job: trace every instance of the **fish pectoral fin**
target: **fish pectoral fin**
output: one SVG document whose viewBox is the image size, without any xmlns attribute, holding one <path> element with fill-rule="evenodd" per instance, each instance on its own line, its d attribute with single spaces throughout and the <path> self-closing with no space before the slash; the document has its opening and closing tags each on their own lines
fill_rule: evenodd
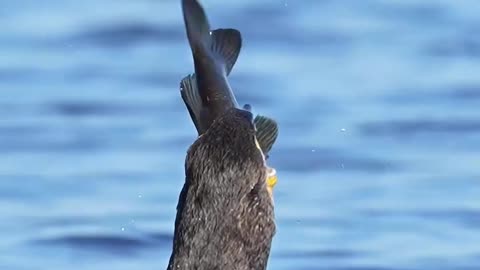
<svg viewBox="0 0 480 270">
<path fill-rule="evenodd" d="M 275 120 L 261 115 L 257 115 L 254 120 L 254 123 L 256 127 L 256 137 L 261 149 L 267 159 L 269 150 L 270 151 L 278 136 L 278 125 Z"/>
<path fill-rule="evenodd" d="M 181 96 L 188 110 L 192 120 L 195 126 L 198 131 L 200 130 L 199 123 L 200 119 L 200 115 L 203 103 L 201 97 L 199 93 L 195 74 L 190 74 L 181 80 L 180 87 Z"/>
<path fill-rule="evenodd" d="M 239 55 L 241 49 L 242 43 L 241 33 L 235 29 L 228 28 L 226 29 L 219 29 L 213 30 L 211 35 L 212 39 L 211 50 L 217 55 L 221 57 L 224 62 L 227 76 L 229 75 L 233 67 L 236 62 Z"/>
</svg>

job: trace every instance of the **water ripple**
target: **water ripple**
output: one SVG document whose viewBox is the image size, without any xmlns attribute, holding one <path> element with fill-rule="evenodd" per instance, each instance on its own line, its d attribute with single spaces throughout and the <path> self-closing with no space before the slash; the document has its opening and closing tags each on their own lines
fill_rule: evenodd
<svg viewBox="0 0 480 270">
<path fill-rule="evenodd" d="M 283 149 L 279 148 L 275 154 L 275 158 L 282 170 L 289 171 L 306 172 L 331 170 L 332 171 L 351 171 L 380 172 L 384 172 L 399 168 L 393 162 L 377 159 L 365 157 L 356 157 L 351 154 L 344 153 L 340 151 L 329 149 L 316 149 L 313 152 L 311 149 L 301 148 L 293 148 Z M 297 158 L 291 159 L 292 156 Z"/>
<path fill-rule="evenodd" d="M 79 34 L 76 36 L 69 38 L 68 42 L 75 42 L 75 44 L 90 44 L 96 46 L 109 46 L 107 47 L 131 46 L 141 42 L 152 41 L 158 41 L 162 42 L 169 41 L 182 41 L 186 38 L 182 28 L 176 26 L 158 25 L 154 25 L 138 22 L 123 22 L 125 23 L 112 25 L 111 26 L 101 25 L 91 26 L 89 31 Z"/>
<path fill-rule="evenodd" d="M 418 134 L 441 133 L 450 133 L 454 134 L 471 133 L 480 133 L 480 122 L 476 119 L 456 119 L 434 120 L 421 120 L 413 119 L 411 120 L 398 120 L 364 124 L 360 126 L 360 129 L 363 134 L 370 136 L 382 136 L 386 135 L 409 136 Z"/>
<path fill-rule="evenodd" d="M 296 259 L 301 258 L 310 260 L 321 259 L 348 259 L 363 255 L 363 253 L 355 250 L 337 249 L 326 249 L 322 250 L 304 251 L 294 250 L 276 253 L 277 256 L 283 259 Z"/>
<path fill-rule="evenodd" d="M 420 210 L 408 211 L 374 210 L 364 211 L 364 215 L 365 214 L 371 217 L 391 218 L 396 217 L 411 217 L 424 219 L 426 221 L 441 221 L 459 224 L 467 228 L 480 230 L 480 211 L 471 209 L 443 209 L 441 210 Z"/>
<path fill-rule="evenodd" d="M 161 107 L 155 104 L 151 105 L 145 104 L 123 104 L 108 102 L 92 101 L 88 102 L 72 101 L 63 101 L 61 102 L 53 103 L 49 105 L 50 108 L 53 112 L 68 116 L 77 116 L 100 115 L 126 115 L 150 113 L 159 113 Z"/>
<path fill-rule="evenodd" d="M 459 34 L 441 39 L 432 41 L 432 44 L 428 47 L 427 51 L 430 55 L 442 57 L 457 57 L 476 58 L 480 57 L 480 39 L 478 36 L 478 30 L 476 31 L 472 31 L 467 33 Z"/>
<path fill-rule="evenodd" d="M 39 239 L 32 241 L 34 244 L 46 246 L 54 246 L 67 247 L 80 250 L 94 251 L 112 253 L 131 254 L 140 249 L 149 248 L 160 245 L 169 245 L 173 236 L 161 233 L 156 233 L 143 237 L 128 235 L 126 233 L 123 235 L 106 234 L 84 235 L 74 235 L 57 236 L 43 239 Z"/>
</svg>

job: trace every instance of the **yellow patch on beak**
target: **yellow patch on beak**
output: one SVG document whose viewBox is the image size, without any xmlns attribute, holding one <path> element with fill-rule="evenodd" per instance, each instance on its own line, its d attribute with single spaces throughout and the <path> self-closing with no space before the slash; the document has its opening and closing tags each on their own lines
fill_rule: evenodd
<svg viewBox="0 0 480 270">
<path fill-rule="evenodd" d="M 272 189 L 273 189 L 277 182 L 277 176 L 276 174 L 274 175 L 268 176 L 267 179 L 267 186 Z"/>
<path fill-rule="evenodd" d="M 267 178 L 266 182 L 267 186 L 267 189 L 269 193 L 273 200 L 273 189 L 276 184 L 278 179 L 277 177 L 276 170 L 273 168 L 267 167 Z"/>
<path fill-rule="evenodd" d="M 278 179 L 277 178 L 276 170 L 273 168 L 266 166 L 267 170 L 267 177 L 266 182 L 267 186 L 267 190 L 269 193 L 273 201 L 273 189 L 276 184 Z M 255 143 L 257 147 L 260 151 L 265 161 L 265 157 L 257 139 L 255 139 Z"/>
</svg>

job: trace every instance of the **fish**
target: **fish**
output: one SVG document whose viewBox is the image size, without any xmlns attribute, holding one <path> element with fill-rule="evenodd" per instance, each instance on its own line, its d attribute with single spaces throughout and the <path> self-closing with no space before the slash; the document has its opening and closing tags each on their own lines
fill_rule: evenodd
<svg viewBox="0 0 480 270">
<path fill-rule="evenodd" d="M 227 78 L 231 72 L 239 56 L 242 45 L 242 38 L 239 30 L 231 28 L 221 28 L 211 31 L 210 24 L 204 10 L 197 0 L 182 0 L 182 9 L 186 32 L 193 58 L 195 72 L 182 79 L 180 83 L 180 93 L 185 104 L 199 136 L 206 132 L 215 120 L 231 108 L 240 108 Z M 254 120 L 257 132 L 257 139 L 265 156 L 268 160 L 268 155 L 278 136 L 278 125 L 276 121 L 266 116 L 257 115 Z M 245 104 L 242 108 L 251 112 L 251 105 Z"/>
<path fill-rule="evenodd" d="M 181 94 L 187 106 L 189 111 L 195 115 L 192 119 L 200 134 L 204 133 L 212 123 L 216 119 L 221 116 L 228 110 L 234 107 L 238 107 L 238 103 L 228 82 L 227 77 L 230 73 L 239 55 L 242 44 L 241 34 L 238 30 L 231 28 L 224 28 L 211 31 L 210 25 L 204 10 L 197 0 L 182 0 L 182 8 L 187 37 L 193 57 L 195 73 L 186 77 L 181 83 Z"/>
</svg>

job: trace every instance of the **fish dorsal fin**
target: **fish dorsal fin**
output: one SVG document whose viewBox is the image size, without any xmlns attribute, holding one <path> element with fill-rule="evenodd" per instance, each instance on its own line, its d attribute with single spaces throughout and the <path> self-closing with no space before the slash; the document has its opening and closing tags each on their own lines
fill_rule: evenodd
<svg viewBox="0 0 480 270">
<path fill-rule="evenodd" d="M 241 33 L 235 29 L 228 28 L 226 29 L 219 29 L 213 30 L 211 35 L 212 37 L 211 49 L 215 54 L 219 56 L 224 63 L 225 67 L 226 75 L 228 76 L 233 68 L 233 67 L 236 62 L 239 55 L 241 49 L 242 43 Z"/>
<path fill-rule="evenodd" d="M 275 120 L 261 115 L 257 115 L 254 120 L 254 123 L 256 127 L 256 137 L 261 149 L 265 156 L 268 157 L 268 153 L 272 148 L 278 136 L 278 125 Z"/>
<path fill-rule="evenodd" d="M 192 120 L 198 132 L 200 129 L 199 122 L 202 105 L 202 101 L 201 97 L 199 93 L 195 74 L 190 74 L 181 80 L 180 87 L 181 96 L 188 110 Z"/>
</svg>

